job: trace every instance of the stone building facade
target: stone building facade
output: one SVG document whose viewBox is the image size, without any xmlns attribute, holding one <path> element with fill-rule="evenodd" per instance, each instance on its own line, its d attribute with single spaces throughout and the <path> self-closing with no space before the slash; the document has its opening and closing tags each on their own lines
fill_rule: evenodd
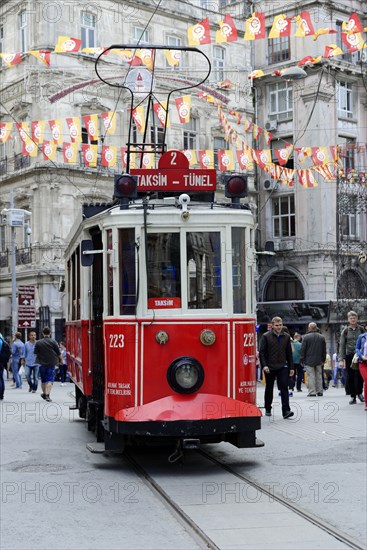
<svg viewBox="0 0 367 550">
<path fill-rule="evenodd" d="M 363 25 L 367 25 L 365 2 L 314 1 L 306 0 L 301 6 L 296 1 L 278 2 L 262 2 L 259 11 L 266 11 L 266 27 L 269 32 L 275 16 L 284 13 L 290 19 L 304 11 L 309 13 L 315 29 L 324 28 L 335 29 L 337 33 L 320 35 L 317 40 L 307 37 L 294 37 L 296 27 L 293 21 L 291 36 L 257 41 L 252 54 L 253 67 L 264 71 L 265 77 L 254 79 L 254 94 L 258 124 L 273 134 L 271 144 L 261 146 L 271 148 L 273 158 L 277 163 L 275 151 L 291 144 L 296 148 L 328 147 L 339 145 L 344 174 L 327 181 L 316 174 L 317 187 L 303 187 L 295 177 L 293 188 L 285 185 L 261 171 L 256 173 L 259 195 L 259 248 L 264 250 L 274 244 L 275 257 L 260 255 L 257 294 L 259 304 L 259 322 L 266 324 L 278 310 L 292 330 L 304 331 L 309 320 L 319 321 L 325 330 L 329 328 L 330 344 L 332 349 L 348 309 L 357 309 L 363 319 L 367 319 L 366 301 L 367 293 L 367 263 L 363 263 L 363 255 L 367 250 L 367 191 L 365 175 L 367 170 L 366 142 L 367 102 L 366 79 L 366 50 L 349 54 L 342 40 L 342 22 L 347 21 L 353 12 L 357 13 Z M 306 78 L 294 80 L 273 76 L 274 72 L 293 67 L 306 56 L 324 56 L 325 46 L 336 43 L 345 53 L 304 67 Z M 286 164 L 287 168 L 302 169 L 312 166 L 310 157 L 302 163 L 294 152 Z M 335 168 L 334 160 L 330 158 L 330 168 Z M 264 302 L 278 302 L 272 306 Z"/>
<path fill-rule="evenodd" d="M 252 116 L 253 104 L 249 92 L 250 52 L 242 40 L 228 44 L 217 44 L 214 39 L 219 20 L 229 7 L 238 27 L 242 26 L 244 6 L 243 2 L 203 1 L 181 2 L 175 0 L 162 2 L 106 0 L 93 2 L 82 0 L 78 2 L 35 0 L 2 0 L 0 8 L 0 53 L 21 52 L 23 61 L 10 69 L 2 62 L 0 71 L 1 87 L 0 122 L 14 122 L 11 139 L 0 145 L 0 209 L 3 213 L 0 229 L 0 271 L 1 301 L 0 330 L 9 337 L 12 329 L 11 316 L 12 277 L 11 268 L 11 231 L 4 212 L 10 208 L 23 209 L 30 213 L 24 225 L 15 230 L 16 285 L 34 285 L 38 328 L 50 323 L 54 335 L 59 339 L 63 336 L 63 322 L 66 305 L 63 288 L 64 268 L 63 253 L 68 241 L 68 234 L 83 204 L 112 200 L 114 174 L 124 171 L 120 157 L 115 168 L 86 166 L 80 151 L 77 162 L 65 165 L 61 143 L 57 148 L 55 160 L 44 160 L 40 150 L 35 158 L 22 155 L 22 144 L 15 126 L 18 122 L 46 121 L 45 139 L 50 139 L 49 120 L 59 119 L 63 121 L 63 141 L 70 141 L 65 124 L 67 118 L 115 111 L 117 126 L 116 133 L 109 137 L 108 144 L 123 148 L 128 140 L 129 97 L 126 91 L 106 85 L 98 80 L 95 73 L 95 55 L 85 53 L 57 54 L 53 51 L 60 35 L 82 39 L 81 48 L 125 44 L 181 46 L 187 46 L 187 28 L 209 17 L 212 43 L 200 47 L 212 63 L 212 73 L 205 86 L 184 92 L 192 95 L 190 124 L 181 124 L 173 115 L 167 135 L 167 148 L 199 150 L 228 148 L 214 106 L 196 97 L 199 90 L 212 94 L 226 104 L 248 116 Z M 178 68 L 165 67 L 165 78 L 156 85 L 167 92 L 177 81 L 198 83 L 203 72 L 202 59 L 184 55 Z M 51 50 L 51 65 L 47 66 L 27 52 L 33 50 Z M 151 121 L 149 129 L 149 141 L 159 144 L 162 136 L 157 120 Z M 228 90 L 217 85 L 227 78 L 236 85 Z M 82 141 L 87 144 L 90 140 L 84 128 L 82 132 Z M 99 157 L 104 138 L 97 141 Z M 103 64 L 113 73 L 114 65 Z"/>
</svg>

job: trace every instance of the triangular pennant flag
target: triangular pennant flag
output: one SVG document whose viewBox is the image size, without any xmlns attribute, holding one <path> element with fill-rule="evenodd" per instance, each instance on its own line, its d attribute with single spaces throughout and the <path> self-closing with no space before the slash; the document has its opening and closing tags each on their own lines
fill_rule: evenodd
<svg viewBox="0 0 367 550">
<path fill-rule="evenodd" d="M 327 28 L 321 28 L 315 31 L 313 39 L 315 41 L 317 40 L 319 36 L 323 35 L 332 34 L 337 34 L 337 32 L 335 29 Z"/>
<path fill-rule="evenodd" d="M 217 152 L 218 158 L 218 162 L 219 170 L 222 171 L 233 170 L 235 169 L 235 165 L 233 153 L 231 150 L 218 150 Z"/>
<path fill-rule="evenodd" d="M 179 50 L 171 50 L 165 49 L 164 51 L 167 61 L 169 65 L 174 67 L 179 65 L 181 61 L 181 51 Z"/>
<path fill-rule="evenodd" d="M 45 161 L 50 160 L 55 160 L 56 156 L 57 148 L 57 144 L 53 142 L 49 141 L 44 141 L 42 145 L 42 148 L 43 158 Z"/>
<path fill-rule="evenodd" d="M 213 150 L 200 150 L 198 152 L 200 168 L 205 169 L 214 168 L 214 154 Z"/>
<path fill-rule="evenodd" d="M 311 148 L 311 156 L 314 163 L 317 166 L 329 163 L 330 161 L 328 152 L 328 148 L 324 146 L 319 146 L 321 147 L 315 147 Z"/>
<path fill-rule="evenodd" d="M 90 140 L 93 141 L 99 141 L 98 116 L 97 114 L 93 114 L 91 115 L 87 115 L 83 117 L 84 123 Z"/>
<path fill-rule="evenodd" d="M 140 58 L 142 62 L 149 70 L 153 70 L 154 56 L 153 50 L 151 49 L 137 49 L 135 55 Z"/>
<path fill-rule="evenodd" d="M 36 144 L 31 140 L 28 140 L 25 144 L 23 141 L 22 151 L 23 156 L 36 157 L 38 153 L 38 149 L 37 144 Z"/>
<path fill-rule="evenodd" d="M 44 140 L 45 126 L 45 121 L 32 121 L 31 124 L 32 137 L 33 141 L 39 144 L 42 144 Z"/>
<path fill-rule="evenodd" d="M 170 120 L 167 114 L 167 101 L 162 101 L 161 103 L 157 102 L 156 101 L 153 105 L 154 111 L 160 123 L 163 128 L 167 127 L 168 129 L 170 126 Z"/>
<path fill-rule="evenodd" d="M 5 143 L 10 137 L 13 126 L 13 123 L 11 122 L 7 122 L 9 123 L 0 123 L 0 143 Z"/>
<path fill-rule="evenodd" d="M 280 149 L 275 149 L 275 152 L 280 166 L 283 166 L 288 162 L 289 158 L 293 151 L 293 147 L 292 145 L 288 145 L 284 148 Z"/>
<path fill-rule="evenodd" d="M 102 146 L 102 160 L 101 162 L 102 166 L 110 167 L 114 167 L 116 165 L 117 159 L 117 148 L 118 147 L 110 145 L 112 146 Z"/>
<path fill-rule="evenodd" d="M 216 31 L 216 42 L 219 43 L 236 41 L 238 37 L 237 31 L 232 17 L 228 12 L 223 19 L 218 21 L 220 29 Z"/>
<path fill-rule="evenodd" d="M 266 34 L 265 19 L 265 14 L 260 12 L 254 12 L 251 17 L 246 20 L 245 27 L 245 31 L 244 40 L 252 40 L 261 39 L 265 38 Z"/>
<path fill-rule="evenodd" d="M 154 152 L 144 152 L 143 156 L 142 157 L 142 168 L 147 169 L 152 169 L 154 166 Z"/>
<path fill-rule="evenodd" d="M 188 123 L 190 120 L 191 98 L 190 94 L 185 96 L 179 97 L 175 99 L 175 101 L 179 117 L 180 124 L 181 123 Z"/>
<path fill-rule="evenodd" d="M 291 18 L 287 18 L 285 14 L 282 14 L 275 16 L 273 24 L 268 36 L 269 39 L 290 36 L 291 24 Z"/>
<path fill-rule="evenodd" d="M 62 129 L 62 122 L 61 118 L 56 120 L 49 120 L 49 125 L 51 130 L 53 141 L 58 144 L 61 144 L 63 140 Z"/>
<path fill-rule="evenodd" d="M 344 43 L 347 47 L 348 48 L 348 52 L 352 53 L 360 50 L 366 47 L 366 43 L 362 37 L 361 33 L 342 33 L 342 39 Z"/>
<path fill-rule="evenodd" d="M 210 27 L 209 18 L 207 18 L 202 21 L 188 28 L 187 32 L 188 34 L 188 42 L 189 46 L 201 45 L 206 44 L 211 44 L 210 31 Z"/>
<path fill-rule="evenodd" d="M 96 167 L 97 165 L 98 153 L 98 145 L 90 144 L 82 144 L 82 149 L 84 161 L 85 165 L 91 167 Z"/>
<path fill-rule="evenodd" d="M 342 26 L 342 31 L 350 33 L 358 33 L 364 31 L 363 26 L 360 21 L 359 16 L 355 13 L 353 13 L 349 18 L 348 22 L 343 21 Z"/>
<path fill-rule="evenodd" d="M 238 163 L 241 170 L 249 170 L 253 169 L 253 161 L 251 153 L 249 149 L 245 148 L 242 150 L 236 150 L 236 154 Z"/>
<path fill-rule="evenodd" d="M 331 58 L 336 56 L 341 55 L 344 53 L 340 47 L 335 44 L 333 44 L 325 46 L 325 49 L 323 57 L 326 58 Z"/>
<path fill-rule="evenodd" d="M 31 136 L 28 122 L 23 122 L 19 123 L 16 123 L 17 128 L 19 132 L 20 137 L 23 143 L 27 144 L 31 140 Z"/>
<path fill-rule="evenodd" d="M 141 104 L 134 109 L 132 111 L 132 116 L 135 123 L 138 131 L 140 132 L 138 133 L 144 133 L 145 125 L 145 117 L 144 108 Z"/>
<path fill-rule="evenodd" d="M 77 143 L 65 143 L 64 141 L 63 146 L 63 154 L 64 162 L 66 163 L 70 163 L 74 164 L 78 162 L 78 150 L 79 144 Z"/>
<path fill-rule="evenodd" d="M 41 61 L 48 66 L 50 66 L 50 56 L 51 52 L 48 50 L 32 50 L 27 52 L 32 55 Z"/>
<path fill-rule="evenodd" d="M 82 141 L 81 131 L 80 118 L 78 117 L 73 117 L 71 118 L 66 118 L 66 120 L 69 130 L 70 138 L 73 143 L 81 143 Z"/>
<path fill-rule="evenodd" d="M 298 26 L 298 28 L 295 34 L 296 37 L 302 37 L 314 35 L 314 29 L 309 12 L 307 11 L 302 11 L 299 15 L 294 17 L 294 19 Z"/>
<path fill-rule="evenodd" d="M 10 68 L 14 66 L 15 66 L 23 61 L 22 54 L 23 53 L 0 53 L 0 56 L 3 60 L 9 69 Z"/>
<path fill-rule="evenodd" d="M 311 170 L 307 169 L 303 170 L 297 170 L 299 181 L 300 184 L 304 187 L 314 187 L 318 186 L 317 182 L 315 180 Z"/>
<path fill-rule="evenodd" d="M 110 112 L 105 112 L 101 114 L 102 120 L 103 120 L 104 132 L 107 135 L 111 135 L 115 134 L 116 130 L 116 113 L 112 111 L 108 111 Z"/>
<path fill-rule="evenodd" d="M 198 163 L 197 159 L 196 152 L 195 150 L 184 150 L 183 152 L 188 160 L 189 160 L 189 164 L 190 166 L 197 165 Z"/>
<path fill-rule="evenodd" d="M 306 56 L 300 60 L 297 64 L 297 66 L 301 67 L 312 64 L 320 63 L 322 60 L 322 56 L 319 56 L 315 58 L 311 56 Z"/>
<path fill-rule="evenodd" d="M 59 36 L 58 41 L 55 47 L 55 53 L 74 53 L 79 51 L 81 44 L 81 40 L 74 38 L 66 36 Z"/>
</svg>

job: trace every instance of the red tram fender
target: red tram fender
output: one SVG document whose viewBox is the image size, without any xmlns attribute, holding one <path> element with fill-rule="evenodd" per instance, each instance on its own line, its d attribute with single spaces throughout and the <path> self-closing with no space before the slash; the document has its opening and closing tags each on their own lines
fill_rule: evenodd
<svg viewBox="0 0 367 550">
<path fill-rule="evenodd" d="M 123 409 L 117 412 L 115 416 L 115 421 L 132 422 L 166 421 L 195 420 L 209 420 L 229 418 L 256 417 L 261 417 L 262 413 L 255 405 L 235 400 L 224 396 L 209 394 L 196 394 L 192 395 L 173 395 L 165 397 L 145 405 Z"/>
</svg>

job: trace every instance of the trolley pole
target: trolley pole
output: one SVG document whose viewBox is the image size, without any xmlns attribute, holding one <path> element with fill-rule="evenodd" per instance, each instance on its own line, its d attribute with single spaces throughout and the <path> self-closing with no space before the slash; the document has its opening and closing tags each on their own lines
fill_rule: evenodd
<svg viewBox="0 0 367 550">
<path fill-rule="evenodd" d="M 11 270 L 12 292 L 11 306 L 12 312 L 12 336 L 14 336 L 17 331 L 18 320 L 17 315 L 17 307 L 16 284 L 16 258 L 15 241 L 16 239 L 15 226 L 11 226 Z M 14 207 L 14 198 L 13 189 L 10 192 L 10 208 L 13 209 Z"/>
</svg>

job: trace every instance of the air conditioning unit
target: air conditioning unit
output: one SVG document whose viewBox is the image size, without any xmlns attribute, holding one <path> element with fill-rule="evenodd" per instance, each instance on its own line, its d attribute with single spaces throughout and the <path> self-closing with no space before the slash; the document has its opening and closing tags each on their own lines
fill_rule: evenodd
<svg viewBox="0 0 367 550">
<path fill-rule="evenodd" d="M 264 127 L 266 128 L 264 129 L 270 132 L 273 131 L 276 131 L 278 127 L 278 122 L 275 120 L 270 120 L 266 122 Z"/>
<path fill-rule="evenodd" d="M 276 187 L 277 181 L 275 180 L 269 179 L 265 179 L 263 183 L 264 189 L 265 190 L 270 192 L 271 191 Z"/>
</svg>

